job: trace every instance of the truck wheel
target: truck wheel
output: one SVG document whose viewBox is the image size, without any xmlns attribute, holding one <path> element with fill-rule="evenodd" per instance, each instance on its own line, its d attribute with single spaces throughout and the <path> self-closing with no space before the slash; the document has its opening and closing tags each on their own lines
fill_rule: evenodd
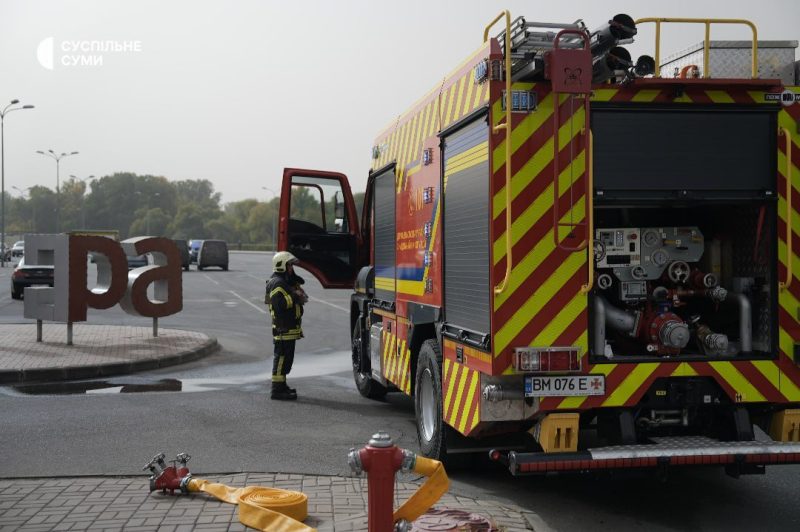
<svg viewBox="0 0 800 532">
<path fill-rule="evenodd" d="M 365 353 L 363 338 L 363 330 L 359 320 L 357 320 L 352 334 L 352 356 L 354 380 L 359 393 L 366 398 L 375 399 L 382 399 L 386 394 L 388 389 L 372 378 L 369 364 L 359 364 L 362 359 L 369 361 L 369 354 L 368 349 Z M 359 370 L 360 367 L 367 369 L 363 372 Z"/>
<path fill-rule="evenodd" d="M 421 347 L 417 367 L 414 399 L 417 429 L 420 448 L 424 456 L 438 460 L 443 461 L 446 455 L 446 440 L 450 430 L 443 420 L 443 404 L 441 371 L 442 357 L 438 343 L 434 340 L 426 340 Z"/>
</svg>

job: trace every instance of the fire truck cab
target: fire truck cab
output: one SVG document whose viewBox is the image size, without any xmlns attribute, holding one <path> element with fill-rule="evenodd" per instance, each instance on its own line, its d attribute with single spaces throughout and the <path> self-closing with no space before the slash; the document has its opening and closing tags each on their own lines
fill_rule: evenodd
<svg viewBox="0 0 800 532">
<path fill-rule="evenodd" d="M 761 472 L 764 465 L 800 462 L 800 287 L 797 249 L 800 230 L 800 93 L 795 41 L 759 41 L 753 24 L 748 21 L 614 17 L 592 32 L 582 21 L 566 24 L 536 22 L 503 13 L 485 29 L 483 45 L 424 97 L 377 136 L 360 219 L 344 174 L 286 168 L 282 190 L 279 247 L 295 254 L 326 288 L 353 288 L 350 319 L 354 379 L 361 394 L 375 399 L 393 391 L 413 395 L 421 451 L 440 460 L 466 447 L 492 447 L 491 456 L 517 474 L 719 464 L 733 474 Z M 701 25 L 737 24 L 753 32 L 751 41 L 706 41 L 672 57 L 646 56 L 633 60 L 625 48 L 641 25 L 677 22 Z M 493 38 L 489 31 L 500 20 L 506 28 Z"/>
</svg>

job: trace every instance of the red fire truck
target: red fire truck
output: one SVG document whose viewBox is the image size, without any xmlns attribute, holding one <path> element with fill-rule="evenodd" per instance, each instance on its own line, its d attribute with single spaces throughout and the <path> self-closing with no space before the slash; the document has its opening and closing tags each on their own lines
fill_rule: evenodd
<svg viewBox="0 0 800 532">
<path fill-rule="evenodd" d="M 794 41 L 758 41 L 755 25 L 747 21 L 615 17 L 593 32 L 584 25 L 534 22 L 503 13 L 485 29 L 482 46 L 377 136 L 360 219 L 344 174 L 286 168 L 281 199 L 280 248 L 294 253 L 325 287 L 353 288 L 350 318 L 353 372 L 359 393 L 373 399 L 395 391 L 413 396 L 421 451 L 441 460 L 459 451 L 483 448 L 515 474 L 719 464 L 732 474 L 763 472 L 765 464 L 800 463 L 800 279 L 800 261 L 794 252 L 800 245 L 800 99 Z M 664 23 L 693 23 L 706 29 L 704 42 L 671 58 L 661 58 L 658 36 Z M 656 25 L 655 55 L 633 59 L 624 47 L 644 24 Z M 738 24 L 752 31 L 752 41 L 709 41 L 711 25 Z M 496 22 L 506 23 L 498 37 L 489 36 Z"/>
</svg>

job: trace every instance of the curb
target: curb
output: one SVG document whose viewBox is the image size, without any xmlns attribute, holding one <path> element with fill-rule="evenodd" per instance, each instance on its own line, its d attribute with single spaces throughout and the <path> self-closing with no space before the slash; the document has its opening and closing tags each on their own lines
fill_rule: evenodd
<svg viewBox="0 0 800 532">
<path fill-rule="evenodd" d="M 272 250 L 259 251 L 243 250 L 236 250 L 232 249 L 228 251 L 231 254 L 273 254 L 276 252 Z"/>
<path fill-rule="evenodd" d="M 194 361 L 204 357 L 218 350 L 220 346 L 216 338 L 210 336 L 205 343 L 194 349 L 162 358 L 147 359 L 130 362 L 103 364 L 91 366 L 71 366 L 60 368 L 42 368 L 23 370 L 0 370 L 0 385 L 28 383 L 46 381 L 82 380 L 100 377 L 115 376 L 156 369 Z"/>
</svg>

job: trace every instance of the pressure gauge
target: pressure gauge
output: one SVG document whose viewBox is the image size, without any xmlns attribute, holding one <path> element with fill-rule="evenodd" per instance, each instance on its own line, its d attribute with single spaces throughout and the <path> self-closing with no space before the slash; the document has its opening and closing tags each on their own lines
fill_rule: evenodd
<svg viewBox="0 0 800 532">
<path fill-rule="evenodd" d="M 659 267 L 665 266 L 669 260 L 669 255 L 667 251 L 663 249 L 656 249 L 651 255 L 651 259 L 652 263 Z"/>
<path fill-rule="evenodd" d="M 646 246 L 651 247 L 655 247 L 660 243 L 661 239 L 658 233 L 654 230 L 647 230 L 643 236 L 643 241 Z"/>
</svg>

